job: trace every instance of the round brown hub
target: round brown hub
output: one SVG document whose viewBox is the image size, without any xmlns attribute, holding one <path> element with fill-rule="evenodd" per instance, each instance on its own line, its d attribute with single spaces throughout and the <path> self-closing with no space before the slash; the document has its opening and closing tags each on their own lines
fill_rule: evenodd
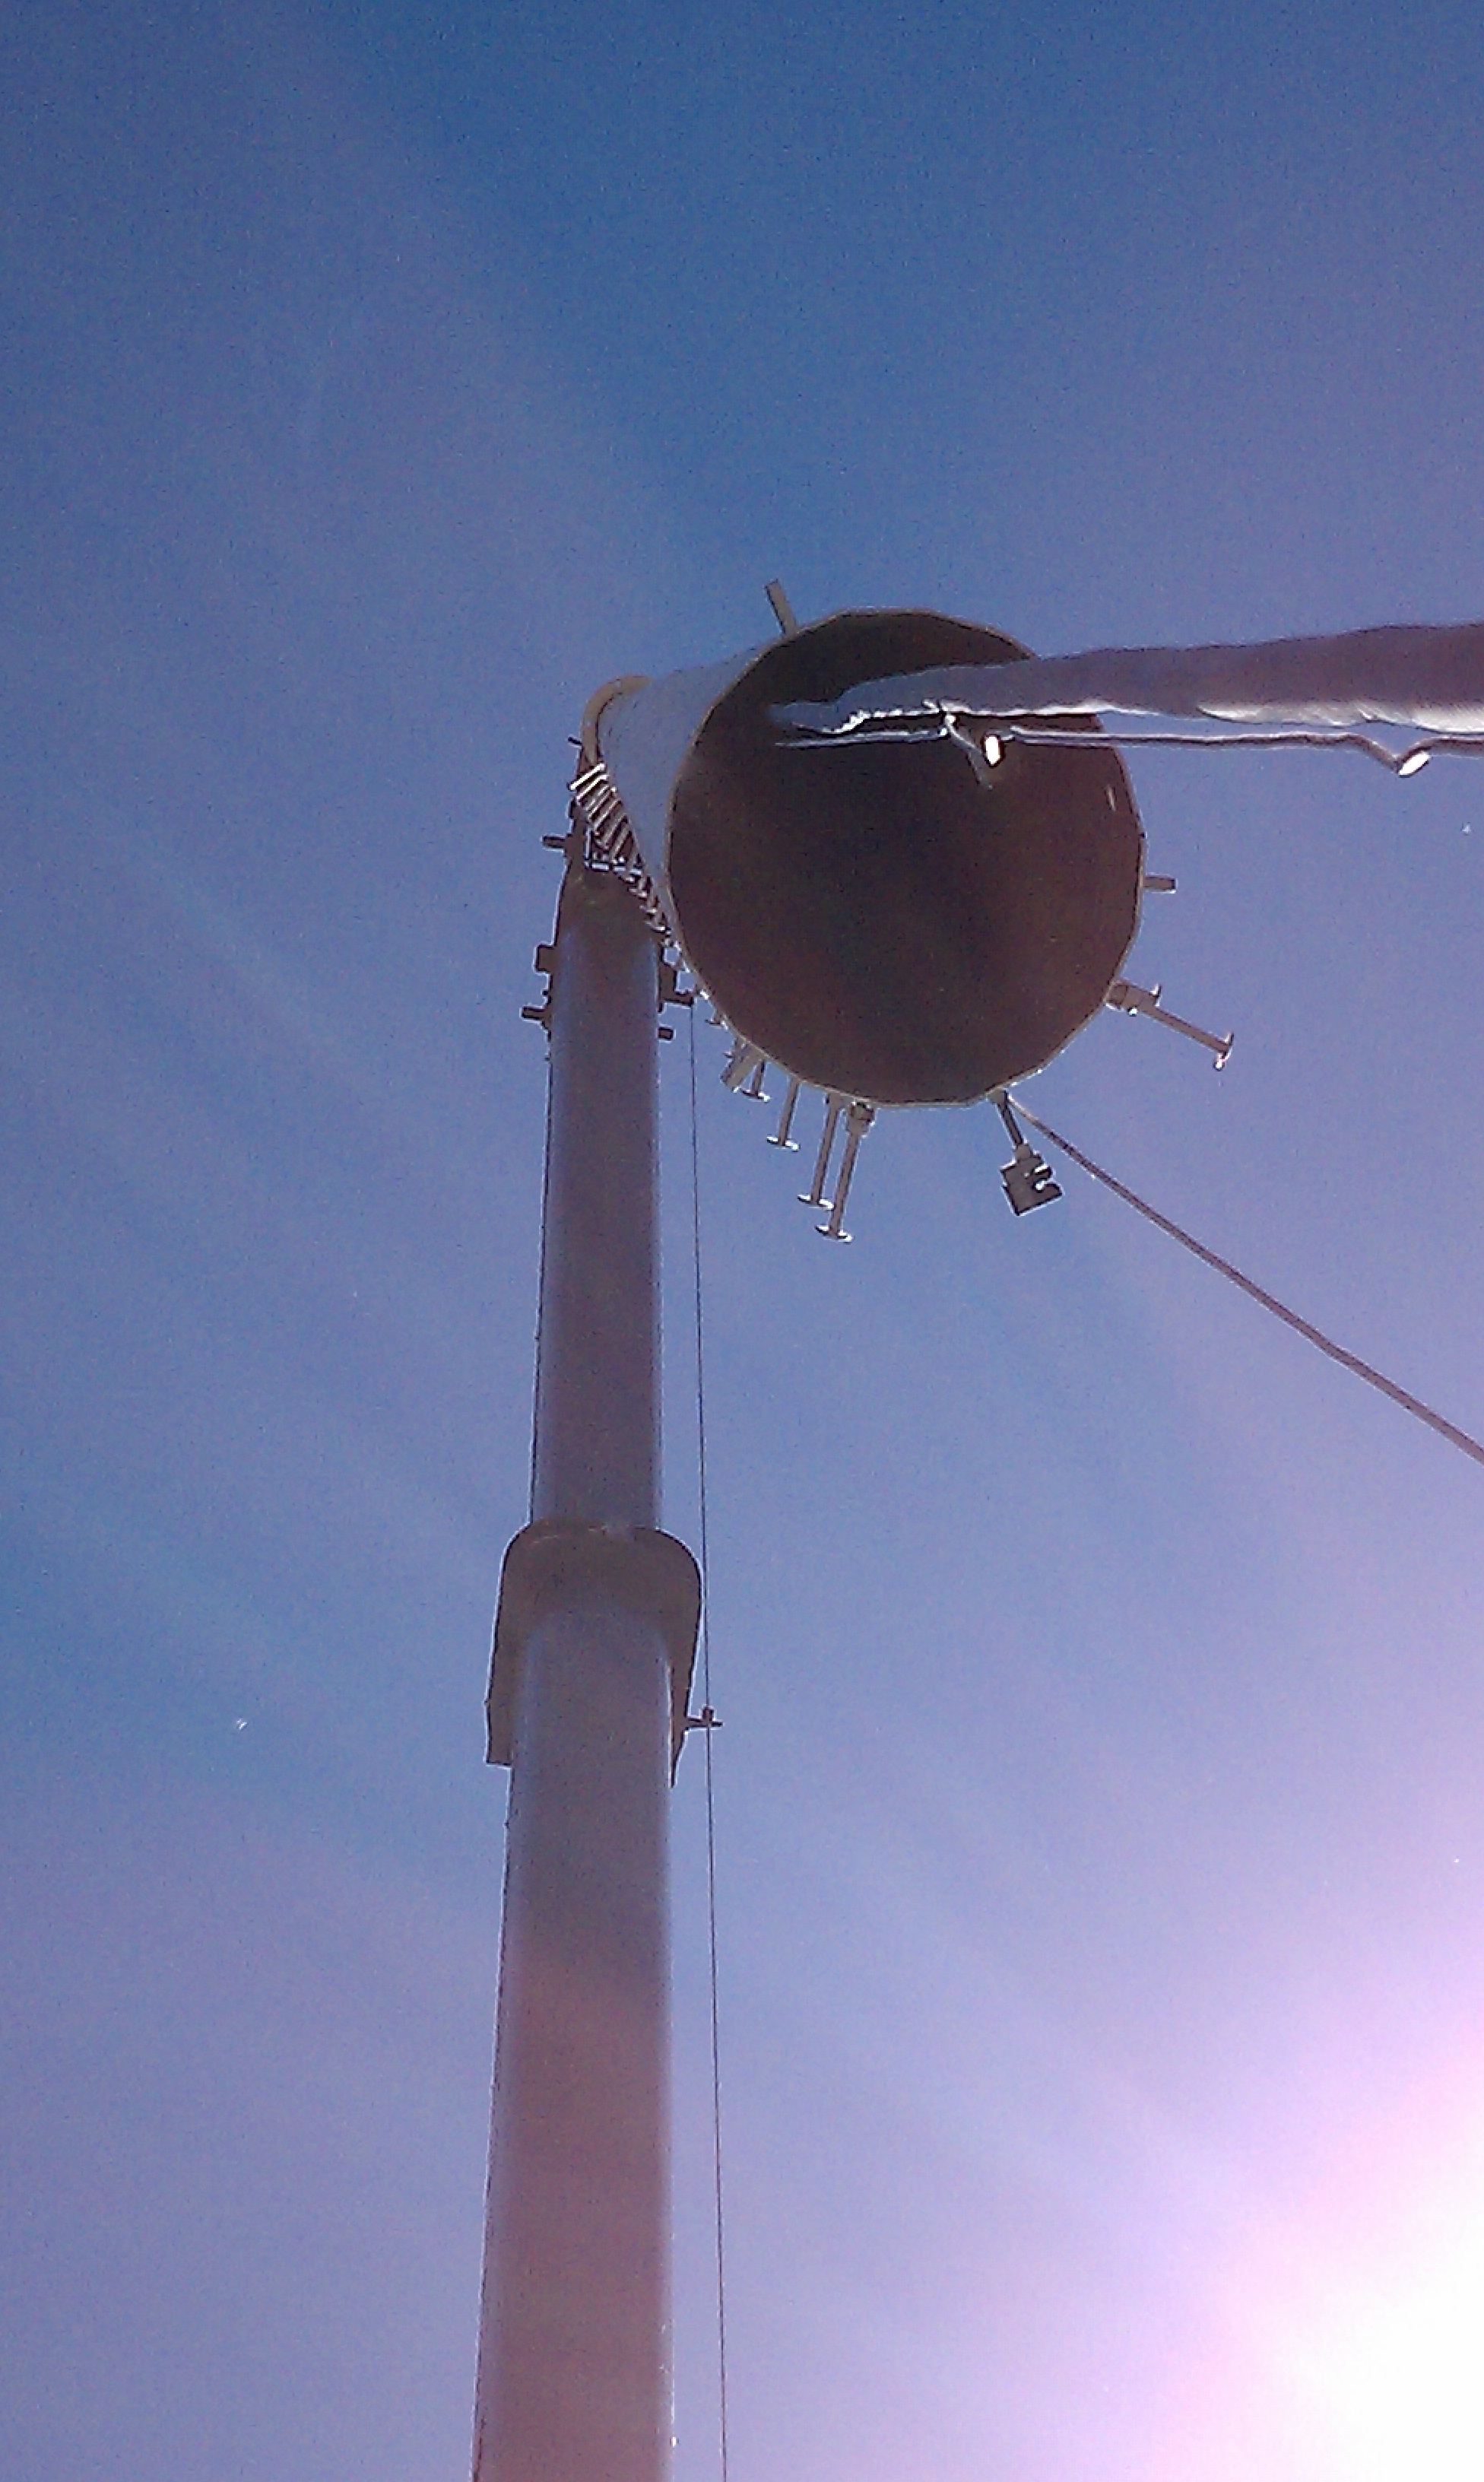
<svg viewBox="0 0 1484 2482">
<path fill-rule="evenodd" d="M 809 1082 L 886 1105 L 968 1102 L 1041 1066 L 1100 1009 L 1136 930 L 1143 854 L 1142 832 L 1126 771 L 1092 718 L 1055 719 L 1088 747 L 1069 749 L 1006 744 L 987 785 L 948 741 L 813 747 L 781 739 L 768 710 L 794 700 L 831 700 L 859 681 L 950 664 L 997 664 L 1023 657 L 1028 650 L 999 634 L 927 612 L 841 614 L 768 647 L 712 711 L 691 749 L 672 795 L 668 870 L 677 921 L 690 961 L 730 1024 L 786 1070 Z"/>
</svg>

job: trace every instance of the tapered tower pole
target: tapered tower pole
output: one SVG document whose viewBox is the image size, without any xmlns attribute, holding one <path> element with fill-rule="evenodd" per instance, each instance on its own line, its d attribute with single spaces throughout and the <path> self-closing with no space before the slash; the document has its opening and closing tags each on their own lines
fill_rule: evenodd
<svg viewBox="0 0 1484 2482">
<path fill-rule="evenodd" d="M 550 1083 L 532 1521 L 506 1553 L 490 1690 L 490 1756 L 511 1766 L 474 2463 L 475 2482 L 662 2482 L 669 2462 L 667 1797 L 694 1644 L 699 1584 L 689 1552 L 660 1531 L 656 1058 L 660 943 L 624 879 L 575 858 L 566 870 L 550 964 Z"/>
</svg>

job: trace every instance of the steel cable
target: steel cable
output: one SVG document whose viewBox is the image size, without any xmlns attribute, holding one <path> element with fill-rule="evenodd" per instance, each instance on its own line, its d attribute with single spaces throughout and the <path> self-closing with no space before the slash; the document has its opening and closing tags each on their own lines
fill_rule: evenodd
<svg viewBox="0 0 1484 2482">
<path fill-rule="evenodd" d="M 718 2423 L 721 2482 L 729 2481 L 724 2220 L 716 1907 L 716 1827 L 713 1746 L 715 1735 L 709 1619 L 709 1540 L 702 1252 L 694 1003 L 688 1010 L 694 1337 L 698 1477 L 699 1561 L 702 1588 L 700 1630 L 706 1824 L 716 2303 L 718 2352 Z"/>
<path fill-rule="evenodd" d="M 1351 1371 L 1477 1463 L 1484 1465 L 1484 1445 L 1357 1356 L 1344 1349 L 1149 1203 L 1032 1113 L 1018 1096 L 1014 1096 L 1014 1112 L 1086 1174 L 1131 1205 L 1133 1209 L 1339 1364 Z"/>
</svg>

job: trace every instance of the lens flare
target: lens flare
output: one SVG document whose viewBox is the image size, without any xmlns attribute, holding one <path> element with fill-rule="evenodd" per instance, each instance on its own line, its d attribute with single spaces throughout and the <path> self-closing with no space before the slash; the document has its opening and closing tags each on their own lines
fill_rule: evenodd
<svg viewBox="0 0 1484 2482">
<path fill-rule="evenodd" d="M 1222 2343 L 1198 2385 L 1201 2412 L 1184 2442 L 1182 2482 L 1236 2482 L 1261 2470 L 1267 2482 L 1484 2482 L 1484 2115 L 1472 2072 L 1463 2080 L 1438 2078 L 1388 2126 L 1356 2126 L 1300 2215 L 1268 2228 L 1229 2270 Z"/>
<path fill-rule="evenodd" d="M 1388 2275 L 1371 2274 L 1362 2285 L 1342 2286 L 1333 2313 L 1288 2360 L 1287 2375 L 1298 2401 L 1315 2419 L 1321 2455 L 1348 2482 L 1477 2482 L 1484 2473 L 1484 2194 L 1475 2194 L 1467 2209 L 1468 2231 L 1434 2231 Z"/>
</svg>

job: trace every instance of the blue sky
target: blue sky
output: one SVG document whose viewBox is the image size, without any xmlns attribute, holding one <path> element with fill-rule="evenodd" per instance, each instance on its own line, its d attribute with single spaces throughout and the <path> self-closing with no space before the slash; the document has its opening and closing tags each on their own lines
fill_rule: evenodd
<svg viewBox="0 0 1484 2482">
<path fill-rule="evenodd" d="M 525 1517 L 543 1075 L 530 953 L 549 930 L 570 732 L 600 680 L 713 660 L 768 635 L 770 575 L 807 619 L 856 603 L 930 603 L 1054 649 L 1479 616 L 1481 35 L 1462 11 L 777 11 L 122 6 L 14 7 L 3 30 L 5 894 L 3 913 L 4 1792 L 9 1998 L 0 2024 L 0 2482 L 106 2473 L 122 2482 L 441 2482 L 468 2460 L 504 1784 L 481 1763 L 488 1629 L 502 1546 Z M 1484 2295 L 1484 1715 L 1477 1472 L 1068 1174 L 1063 1203 L 1016 1226 L 988 1113 L 885 1119 L 862 1156 L 848 1252 L 824 1249 L 701 1028 L 733 2417 L 736 2482 L 1395 2481 L 1477 2473 L 1484 2427 L 1466 2324 Z M 1153 1026 L 1106 1017 L 1039 1081 L 1035 1108 L 1298 1307 L 1475 1432 L 1484 1422 L 1478 1146 L 1484 779 L 1453 761 L 1399 785 L 1352 758 L 1162 757 L 1135 767 L 1152 862 L 1181 885 L 1150 907 L 1132 970 L 1238 1043 L 1225 1075 Z M 716 2473 L 699 1772 L 677 1785 L 677 2482 Z M 669 1523 L 695 1539 L 682 1043 L 665 1053 Z"/>
</svg>

